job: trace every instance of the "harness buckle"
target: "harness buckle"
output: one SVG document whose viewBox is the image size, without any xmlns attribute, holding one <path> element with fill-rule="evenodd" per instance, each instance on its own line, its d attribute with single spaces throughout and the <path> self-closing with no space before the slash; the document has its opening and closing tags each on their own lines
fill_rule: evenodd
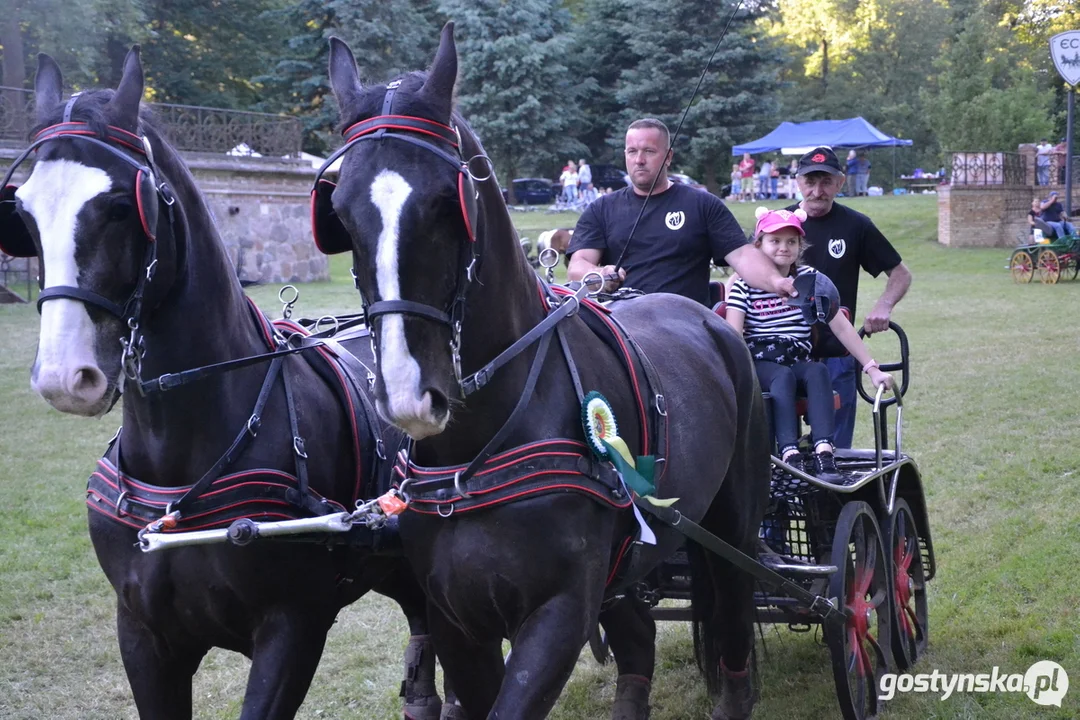
<svg viewBox="0 0 1080 720">
<path fill-rule="evenodd" d="M 438 505 L 436 509 L 439 516 L 445 519 L 450 517 L 454 513 L 455 507 L 454 503 L 448 503 L 450 504 Z M 442 509 L 447 506 L 450 509 L 444 513 Z"/>
<path fill-rule="evenodd" d="M 249 418 L 246 424 L 246 430 L 252 437 L 256 437 L 261 425 L 261 417 L 257 414 L 252 414 Z"/>
<path fill-rule="evenodd" d="M 466 277 L 469 282 L 473 282 L 475 279 L 474 270 L 479 256 L 474 255 L 466 268 Z"/>
<path fill-rule="evenodd" d="M 152 280 L 158 261 L 159 260 L 155 257 L 147 267 L 146 270 L 146 279 L 148 282 Z"/>
<path fill-rule="evenodd" d="M 294 436 L 293 441 L 293 446 L 295 454 L 300 458 L 307 459 L 309 455 L 307 455 L 303 438 L 299 436 Z"/>
<path fill-rule="evenodd" d="M 655 403 L 656 409 L 658 414 L 663 417 L 667 417 L 666 404 L 666 397 L 662 394 L 656 394 L 655 399 Z"/>
<path fill-rule="evenodd" d="M 454 482 L 455 490 L 460 494 L 462 498 L 470 499 L 471 495 L 464 488 L 461 481 L 461 476 L 462 470 L 455 471 Z"/>
<path fill-rule="evenodd" d="M 377 457 L 381 460 L 386 460 L 385 447 L 384 441 L 381 438 L 376 441 L 376 453 Z"/>
<path fill-rule="evenodd" d="M 122 491 L 118 497 L 115 504 L 115 508 L 118 518 L 122 518 L 127 516 L 128 514 L 122 510 L 121 506 L 126 497 L 129 495 L 128 491 Z"/>
</svg>

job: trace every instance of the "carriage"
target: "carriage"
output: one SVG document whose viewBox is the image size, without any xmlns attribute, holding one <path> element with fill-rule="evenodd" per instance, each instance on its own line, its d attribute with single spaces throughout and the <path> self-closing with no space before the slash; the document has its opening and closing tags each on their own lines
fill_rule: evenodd
<svg viewBox="0 0 1080 720">
<path fill-rule="evenodd" d="M 1080 271 L 1080 235 L 1074 234 L 1058 238 L 1048 243 L 1037 243 L 1022 245 L 1016 248 L 1011 255 L 1009 266 L 1014 283 L 1030 283 L 1037 272 L 1041 281 L 1045 284 L 1055 284 L 1061 279 L 1075 279 Z"/>
<path fill-rule="evenodd" d="M 742 566 L 762 583 L 755 595 L 758 622 L 785 625 L 794 632 L 806 632 L 820 624 L 830 654 L 840 708 L 845 720 L 860 720 L 878 714 L 877 690 L 883 673 L 909 670 L 926 647 L 928 638 L 927 582 L 934 577 L 936 565 L 919 469 L 914 460 L 902 451 L 902 399 L 910 380 L 907 336 L 895 322 L 889 326 L 899 339 L 900 361 L 881 366 L 883 370 L 901 372 L 901 385 L 894 397 L 870 396 L 859 384 L 859 394 L 872 405 L 875 443 L 874 449 L 836 449 L 836 460 L 843 482 L 829 483 L 773 458 L 769 506 L 761 527 L 757 567 L 745 561 Z M 631 590 L 651 605 L 656 620 L 690 621 L 693 609 L 680 601 L 690 601 L 690 572 L 685 550 L 677 553 Z M 597 661 L 605 664 L 610 658 L 605 635 L 599 631 L 590 640 L 590 648 Z M 890 449 L 888 408 L 896 406 Z"/>
</svg>

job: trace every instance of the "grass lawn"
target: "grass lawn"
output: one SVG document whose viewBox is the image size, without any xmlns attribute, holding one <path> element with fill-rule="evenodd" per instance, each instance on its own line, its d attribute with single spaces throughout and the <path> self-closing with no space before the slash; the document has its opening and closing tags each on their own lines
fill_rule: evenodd
<svg viewBox="0 0 1080 720">
<path fill-rule="evenodd" d="M 938 576 L 930 585 L 930 647 L 915 671 L 953 673 L 1022 673 L 1037 659 L 1056 660 L 1080 685 L 1080 586 L 1073 574 L 1080 563 L 1080 333 L 1076 328 L 1080 283 L 1016 286 L 1007 275 L 1007 250 L 949 249 L 936 243 L 937 207 L 933 195 L 851 199 L 850 206 L 869 214 L 895 244 L 914 274 L 913 288 L 894 314 L 910 336 L 914 381 L 905 402 L 904 448 L 917 460 L 923 476 L 938 561 Z M 36 347 L 38 322 L 33 306 L 0 306 L 0 452 L 6 471 L 0 486 L 0 718 L 22 720 L 136 718 L 116 644 L 113 593 L 97 564 L 87 536 L 84 503 L 85 480 L 120 419 L 116 412 L 99 422 L 60 415 L 29 390 L 28 375 Z M 399 717 L 397 691 L 407 627 L 392 602 L 371 595 L 341 613 L 301 718 L 381 719 Z M 762 688 L 757 720 L 838 718 L 827 651 L 818 636 L 765 625 L 761 662 Z M 901 695 L 886 706 L 885 718 L 1080 718 L 1080 689 L 1072 689 L 1060 708 L 1038 706 L 1022 694 L 957 694 L 944 701 L 933 695 Z M 671 623 L 661 625 L 652 719 L 707 718 L 712 706 L 694 668 L 688 626 Z M 216 650 L 206 658 L 195 684 L 196 718 L 236 718 L 249 664 L 245 658 Z M 586 650 L 553 716 L 562 720 L 609 718 L 616 670 L 598 666 Z M 357 308 L 345 258 L 332 260 L 333 282 L 303 286 L 297 312 L 308 316 Z M 576 216 L 538 211 L 515 215 L 521 234 L 534 239 L 540 230 L 573 226 Z M 253 298 L 276 315 L 276 288 L 252 288 Z M 869 308 L 885 282 L 863 277 L 863 309 Z M 742 226 L 751 228 L 755 204 L 733 205 Z M 868 413 L 861 414 L 855 445 L 869 447 Z"/>
</svg>

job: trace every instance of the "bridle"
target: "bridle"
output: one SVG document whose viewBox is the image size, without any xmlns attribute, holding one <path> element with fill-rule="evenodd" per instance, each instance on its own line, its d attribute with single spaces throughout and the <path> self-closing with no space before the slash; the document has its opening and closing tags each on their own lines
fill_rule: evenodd
<svg viewBox="0 0 1080 720">
<path fill-rule="evenodd" d="M 174 211 L 175 197 L 165 180 L 158 182 L 150 142 L 145 135 L 140 136 L 115 126 L 107 126 L 103 134 L 98 134 L 88 123 L 69 120 L 74 106 L 80 96 L 76 94 L 68 100 L 61 123 L 47 127 L 36 134 L 31 144 L 11 165 L 4 179 L 5 201 L 14 202 L 13 192 L 6 192 L 16 168 L 44 143 L 67 138 L 76 139 L 103 148 L 135 170 L 136 205 L 139 213 L 141 226 L 147 240 L 143 263 L 135 288 L 122 306 L 96 292 L 75 286 L 54 286 L 42 289 L 37 302 L 38 313 L 46 301 L 58 299 L 72 299 L 105 311 L 125 324 L 131 333 L 120 341 L 124 349 L 122 364 L 124 377 L 137 383 L 140 388 L 141 361 L 145 353 L 145 341 L 139 327 L 147 285 L 153 280 L 157 264 L 157 230 L 160 205 L 165 204 L 170 230 L 175 220 Z M 131 154 L 145 158 L 144 163 Z"/>
<path fill-rule="evenodd" d="M 328 158 L 318 172 L 312 192 L 312 212 L 316 243 L 325 252 L 339 252 L 349 248 L 331 244 L 324 238 L 320 238 L 319 229 L 333 213 L 332 207 L 326 207 L 330 199 L 325 185 L 334 185 L 321 178 L 329 167 L 350 149 L 361 142 L 389 139 L 407 143 L 425 150 L 451 165 L 457 173 L 458 200 L 468 237 L 453 296 L 447 307 L 439 308 L 412 300 L 380 300 L 371 303 L 359 286 L 354 268 L 354 282 L 360 294 L 364 315 L 369 323 L 382 315 L 399 314 L 416 316 L 451 328 L 450 346 L 456 380 L 461 383 L 460 341 L 467 291 L 477 275 L 480 258 L 476 245 L 478 194 L 473 183 L 486 181 L 492 177 L 490 158 L 481 153 L 466 160 L 462 154 L 461 134 L 456 127 L 419 117 L 392 114 L 393 97 L 402 82 L 396 80 L 387 84 L 380 115 L 358 122 L 343 130 L 345 144 Z M 471 165 L 478 159 L 487 164 L 487 173 L 479 177 L 471 171 Z M 376 335 L 372 332 L 371 341 L 375 345 Z"/>
</svg>

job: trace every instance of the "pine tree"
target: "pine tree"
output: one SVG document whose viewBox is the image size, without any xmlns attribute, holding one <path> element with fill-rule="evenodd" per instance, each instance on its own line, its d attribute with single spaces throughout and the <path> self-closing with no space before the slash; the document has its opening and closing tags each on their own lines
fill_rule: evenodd
<svg viewBox="0 0 1080 720">
<path fill-rule="evenodd" d="M 568 45 L 569 14 L 558 0 L 520 0 L 510 3 L 499 0 L 441 0 L 440 10 L 456 22 L 455 35 L 459 60 L 457 91 L 458 107 L 482 141 L 506 187 L 511 187 L 510 180 L 524 173 L 554 174 L 558 156 L 577 157 L 585 149 L 568 135 L 577 112 L 570 92 L 571 80 L 565 61 Z"/>
</svg>

